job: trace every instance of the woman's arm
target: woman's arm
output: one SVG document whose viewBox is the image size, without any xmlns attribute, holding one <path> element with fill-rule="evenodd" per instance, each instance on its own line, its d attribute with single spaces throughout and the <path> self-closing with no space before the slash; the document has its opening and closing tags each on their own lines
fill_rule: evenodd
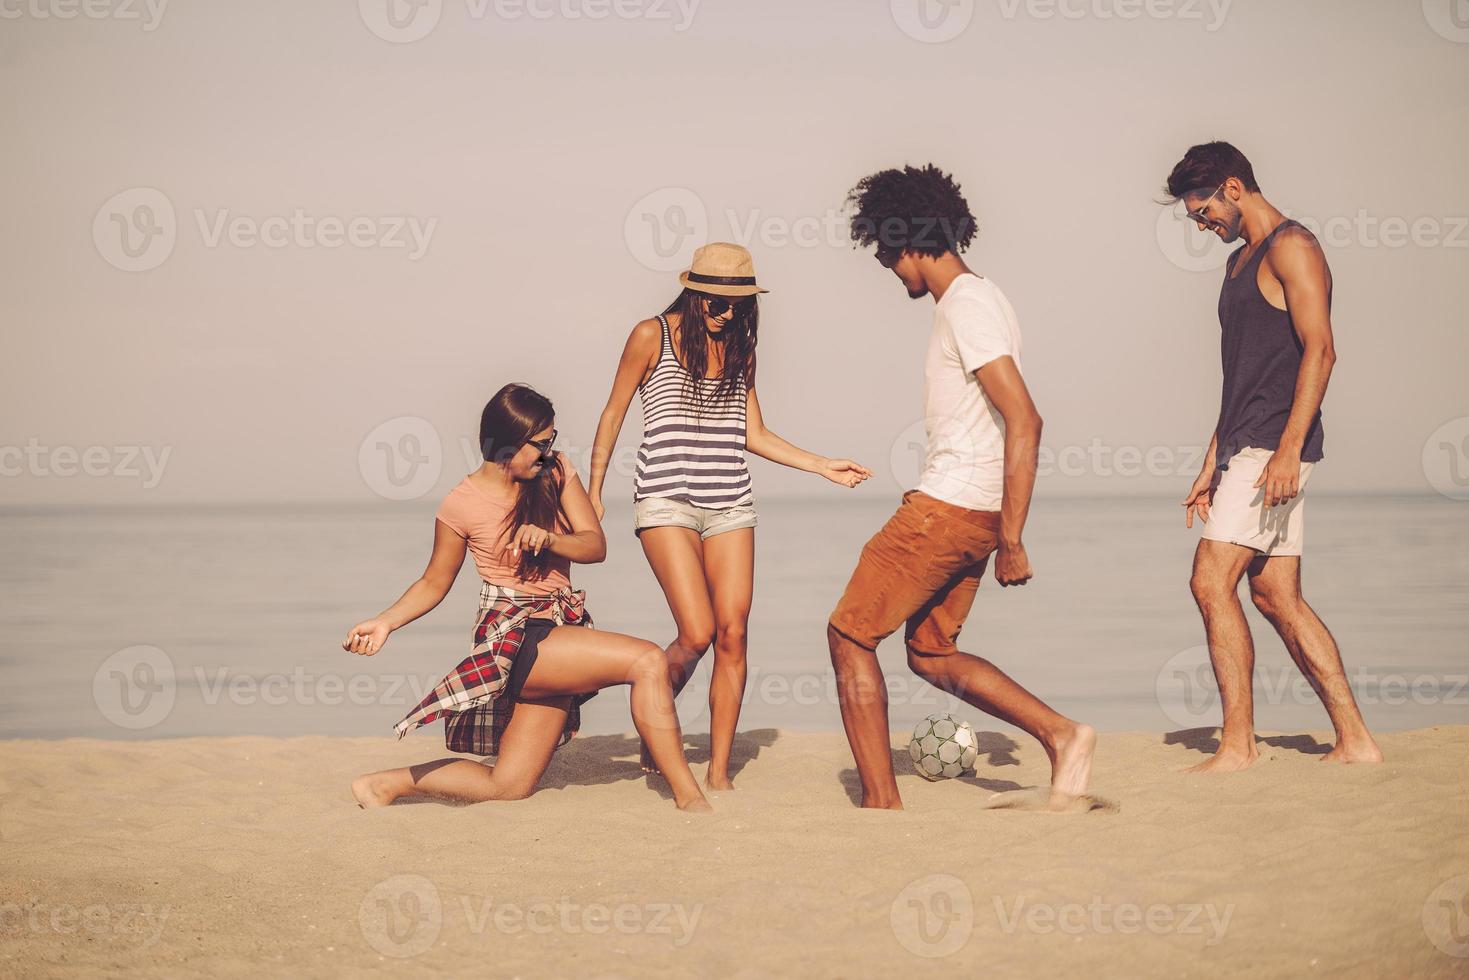
<svg viewBox="0 0 1469 980">
<path fill-rule="evenodd" d="M 393 605 L 375 617 L 357 624 L 350 631 L 342 647 L 350 652 L 370 656 L 382 649 L 389 634 L 425 614 L 437 606 L 449 592 L 463 563 L 466 551 L 465 540 L 440 521 L 436 520 L 433 550 L 426 570 Z"/>
<path fill-rule="evenodd" d="M 751 387 L 747 394 L 746 450 L 771 461 L 807 472 L 817 473 L 834 482 L 849 487 L 853 487 L 872 476 L 870 471 L 849 459 L 832 459 L 820 456 L 795 446 L 765 427 L 755 388 Z"/>
<path fill-rule="evenodd" d="M 566 473 L 560 497 L 561 507 L 571 528 L 570 532 L 557 533 L 543 528 L 528 525 L 517 528 L 511 538 L 509 546 L 512 553 L 528 550 L 535 554 L 547 551 L 576 563 L 589 564 L 602 562 L 606 556 L 606 539 L 590 499 L 574 469 L 565 464 L 565 456 L 557 456 Z"/>
<path fill-rule="evenodd" d="M 587 496 L 598 520 L 605 515 L 601 495 L 607 469 L 634 393 L 661 350 L 661 326 L 655 318 L 639 322 L 630 334 L 618 367 L 611 392 L 598 424 L 591 456 L 589 480 L 590 492 Z"/>
</svg>

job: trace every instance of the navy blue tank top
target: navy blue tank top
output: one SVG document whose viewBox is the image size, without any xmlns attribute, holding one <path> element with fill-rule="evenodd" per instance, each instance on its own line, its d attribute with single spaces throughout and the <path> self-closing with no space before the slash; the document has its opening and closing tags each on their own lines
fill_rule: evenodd
<svg viewBox="0 0 1469 980">
<path fill-rule="evenodd" d="M 1277 450 L 1292 407 L 1303 349 L 1288 311 L 1275 308 L 1262 294 L 1257 281 L 1258 268 L 1276 236 L 1289 227 L 1303 227 L 1289 218 L 1272 231 L 1236 273 L 1241 248 L 1230 256 L 1219 302 L 1223 372 L 1222 403 L 1217 433 L 1216 466 L 1223 471 L 1233 456 L 1246 447 Z M 1323 429 L 1319 410 L 1304 440 L 1301 461 L 1314 462 L 1323 459 Z"/>
</svg>

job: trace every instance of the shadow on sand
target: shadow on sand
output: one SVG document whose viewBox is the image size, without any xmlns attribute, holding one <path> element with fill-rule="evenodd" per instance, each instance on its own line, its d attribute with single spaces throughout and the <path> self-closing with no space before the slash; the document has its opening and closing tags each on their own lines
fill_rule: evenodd
<svg viewBox="0 0 1469 980">
<path fill-rule="evenodd" d="M 1015 753 L 1019 746 L 1012 738 L 1001 733 L 989 732 L 976 732 L 979 753 L 974 774 L 959 777 L 961 782 L 972 784 L 993 793 L 1021 790 L 1021 785 L 1010 780 L 989 778 L 979 775 L 984 769 L 1019 765 Z M 860 780 L 856 768 L 848 768 L 841 771 L 838 777 L 852 804 L 860 806 L 862 796 Z M 892 748 L 892 763 L 895 772 L 900 775 L 914 774 L 913 763 L 906 748 Z"/>
<path fill-rule="evenodd" d="M 1220 743 L 1218 728 L 1194 728 L 1165 733 L 1164 745 L 1179 745 L 1211 757 L 1218 750 Z M 1256 743 L 1309 755 L 1324 755 L 1331 751 L 1332 745 L 1321 743 L 1311 735 L 1277 735 L 1256 738 Z"/>
<path fill-rule="evenodd" d="M 666 800 L 673 800 L 673 795 L 666 781 L 660 776 L 644 773 L 639 765 L 640 740 L 635 734 L 597 736 L 579 736 L 555 753 L 535 792 L 563 789 L 572 786 L 593 786 L 640 780 Z M 737 733 L 731 752 L 730 772 L 732 780 L 766 748 L 774 744 L 778 736 L 776 729 L 760 729 Z M 710 755 L 710 737 L 706 734 L 684 736 L 685 752 L 691 767 L 707 763 Z M 392 805 L 433 804 L 448 806 L 469 805 L 430 797 L 403 797 Z M 490 765 L 492 756 L 475 760 Z"/>
</svg>

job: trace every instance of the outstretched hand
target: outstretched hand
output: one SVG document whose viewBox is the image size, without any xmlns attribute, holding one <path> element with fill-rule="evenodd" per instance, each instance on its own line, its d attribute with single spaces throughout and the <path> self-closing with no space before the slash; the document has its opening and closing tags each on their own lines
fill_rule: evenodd
<svg viewBox="0 0 1469 980">
<path fill-rule="evenodd" d="M 855 487 L 859 484 L 872 476 L 871 471 L 850 459 L 828 459 L 823 462 L 818 470 L 821 475 L 832 482 L 851 488 Z"/>
<path fill-rule="evenodd" d="M 364 656 L 371 656 L 383 648 L 391 631 L 387 622 L 380 617 L 375 617 L 353 626 L 343 644 L 343 649 Z"/>
</svg>

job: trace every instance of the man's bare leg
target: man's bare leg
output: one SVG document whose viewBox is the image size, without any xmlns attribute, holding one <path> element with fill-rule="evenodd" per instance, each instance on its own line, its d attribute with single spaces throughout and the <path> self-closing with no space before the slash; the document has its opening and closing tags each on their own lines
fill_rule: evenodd
<svg viewBox="0 0 1469 980">
<path fill-rule="evenodd" d="M 844 726 L 854 757 L 862 787 L 861 807 L 868 808 L 903 809 L 892 763 L 886 686 L 875 652 L 858 645 L 828 625 L 827 632 L 830 653 L 836 676 L 836 685 Z"/>
<path fill-rule="evenodd" d="M 944 655 L 925 654 L 909 646 L 908 665 L 924 680 L 962 699 L 967 703 L 1025 731 L 1041 742 L 1052 764 L 1051 805 L 1056 808 L 1063 808 L 1087 789 L 1096 739 L 1096 732 L 1089 726 L 1075 722 L 1060 715 L 986 659 L 960 652 Z"/>
<path fill-rule="evenodd" d="M 1384 757 L 1366 726 L 1346 677 L 1338 646 L 1329 630 L 1304 599 L 1300 590 L 1300 558 L 1296 556 L 1259 556 L 1250 563 L 1248 572 L 1252 598 L 1257 608 L 1273 625 L 1294 661 L 1322 700 L 1335 730 L 1337 743 L 1323 761 L 1380 763 Z"/>
<path fill-rule="evenodd" d="M 1210 760 L 1185 770 L 1192 773 L 1234 771 L 1248 767 L 1258 758 L 1253 725 L 1253 675 L 1255 655 L 1252 639 L 1238 595 L 1238 583 L 1257 552 L 1243 546 L 1205 539 L 1200 541 L 1196 554 L 1191 582 L 1191 588 L 1204 620 L 1211 661 L 1220 693 L 1223 717 L 1220 745 Z"/>
</svg>

